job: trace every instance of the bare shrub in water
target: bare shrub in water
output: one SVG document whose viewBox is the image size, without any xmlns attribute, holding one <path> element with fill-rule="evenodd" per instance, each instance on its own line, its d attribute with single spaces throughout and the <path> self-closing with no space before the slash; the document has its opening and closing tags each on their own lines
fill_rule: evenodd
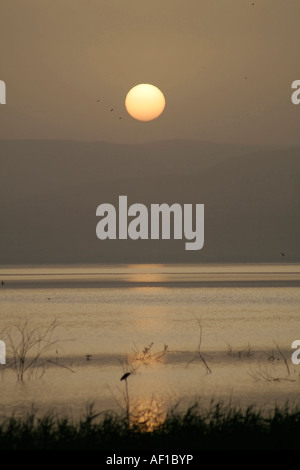
<svg viewBox="0 0 300 470">
<path fill-rule="evenodd" d="M 270 371 L 268 367 L 260 367 L 259 369 L 250 371 L 249 374 L 255 382 L 265 381 L 272 382 L 277 382 L 284 381 L 295 382 L 296 380 L 290 377 L 291 374 L 289 366 L 287 361 L 278 344 L 273 340 L 278 352 L 282 359 L 284 363 L 287 374 L 286 377 L 274 375 L 275 370 Z M 276 360 L 281 361 L 275 355 L 273 350 L 270 356 L 269 354 L 268 360 L 273 362 Z"/>
<path fill-rule="evenodd" d="M 153 342 L 148 345 L 144 347 L 142 351 L 138 351 L 140 350 L 135 346 L 133 349 L 132 347 L 133 353 L 130 358 L 132 363 L 134 363 L 134 369 L 136 370 L 139 366 L 152 364 L 156 362 L 163 362 L 165 357 L 168 352 L 168 345 L 164 345 L 163 349 L 155 353 L 152 348 L 154 344 Z"/>
<path fill-rule="evenodd" d="M 18 381 L 23 381 L 26 373 L 27 373 L 29 378 L 38 368 L 42 369 L 41 376 L 45 372 L 47 363 L 53 362 L 54 361 L 44 360 L 42 356 L 51 349 L 54 345 L 58 343 L 58 339 L 54 339 L 54 333 L 58 325 L 56 320 L 53 320 L 47 327 L 43 329 L 36 327 L 34 328 L 30 327 L 29 322 L 25 321 L 22 326 L 18 325 L 5 329 L 3 333 L 8 338 L 7 345 L 12 357 L 12 362 L 8 364 L 16 373 Z"/>
</svg>

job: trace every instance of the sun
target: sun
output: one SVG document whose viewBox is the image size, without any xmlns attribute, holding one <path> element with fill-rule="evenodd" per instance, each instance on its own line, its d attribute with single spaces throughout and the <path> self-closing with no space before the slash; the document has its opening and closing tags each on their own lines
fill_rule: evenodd
<svg viewBox="0 0 300 470">
<path fill-rule="evenodd" d="M 125 100 L 125 106 L 128 113 L 134 118 L 141 121 L 150 121 L 156 119 L 163 111 L 165 107 L 165 99 L 163 94 L 156 86 L 149 84 L 140 84 L 133 87 L 128 93 Z"/>
</svg>

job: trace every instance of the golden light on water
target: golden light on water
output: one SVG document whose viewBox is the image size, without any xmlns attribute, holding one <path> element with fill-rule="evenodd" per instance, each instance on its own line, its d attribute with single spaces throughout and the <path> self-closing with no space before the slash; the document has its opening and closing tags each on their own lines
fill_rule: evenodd
<svg viewBox="0 0 300 470">
<path fill-rule="evenodd" d="M 130 418 L 131 422 L 131 426 L 137 426 L 147 432 L 151 432 L 162 424 L 165 420 L 167 413 L 163 403 L 156 399 L 152 398 L 149 402 L 140 402 L 136 405 L 132 411 Z"/>
</svg>

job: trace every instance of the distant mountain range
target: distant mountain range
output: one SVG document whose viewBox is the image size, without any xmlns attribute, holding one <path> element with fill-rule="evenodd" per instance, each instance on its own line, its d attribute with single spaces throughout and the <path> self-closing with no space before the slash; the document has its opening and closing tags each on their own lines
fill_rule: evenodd
<svg viewBox="0 0 300 470">
<path fill-rule="evenodd" d="M 272 147 L 217 144 L 207 142 L 174 140 L 138 145 L 115 144 L 96 142 L 29 140 L 17 141 L 1 140 L 0 145 L 0 265 L 21 264 L 109 263 L 216 262 L 300 262 L 300 147 Z M 184 240 L 99 240 L 96 236 L 96 207 L 105 201 L 117 205 L 119 195 L 127 195 L 129 204 L 139 202 L 148 206 L 152 203 L 203 203 L 205 207 L 205 236 L 204 249 L 197 251 L 184 251 Z"/>
</svg>

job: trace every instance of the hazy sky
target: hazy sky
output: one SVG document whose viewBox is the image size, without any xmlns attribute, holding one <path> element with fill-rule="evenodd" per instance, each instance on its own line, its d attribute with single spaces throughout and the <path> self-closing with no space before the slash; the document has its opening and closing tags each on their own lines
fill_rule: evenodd
<svg viewBox="0 0 300 470">
<path fill-rule="evenodd" d="M 0 138 L 32 138 L 89 140 L 131 143 L 176 138 L 230 142 L 278 144 L 300 144 L 300 107 L 291 103 L 291 83 L 300 77 L 299 61 L 300 27 L 300 0 L 42 0 L 1 0 L 0 29 L 0 79 L 7 83 L 7 105 L 0 105 Z M 152 83 L 162 90 L 166 99 L 166 110 L 158 119 L 149 123 L 138 122 L 128 115 L 124 107 L 124 99 L 130 88 L 139 83 Z"/>
</svg>

